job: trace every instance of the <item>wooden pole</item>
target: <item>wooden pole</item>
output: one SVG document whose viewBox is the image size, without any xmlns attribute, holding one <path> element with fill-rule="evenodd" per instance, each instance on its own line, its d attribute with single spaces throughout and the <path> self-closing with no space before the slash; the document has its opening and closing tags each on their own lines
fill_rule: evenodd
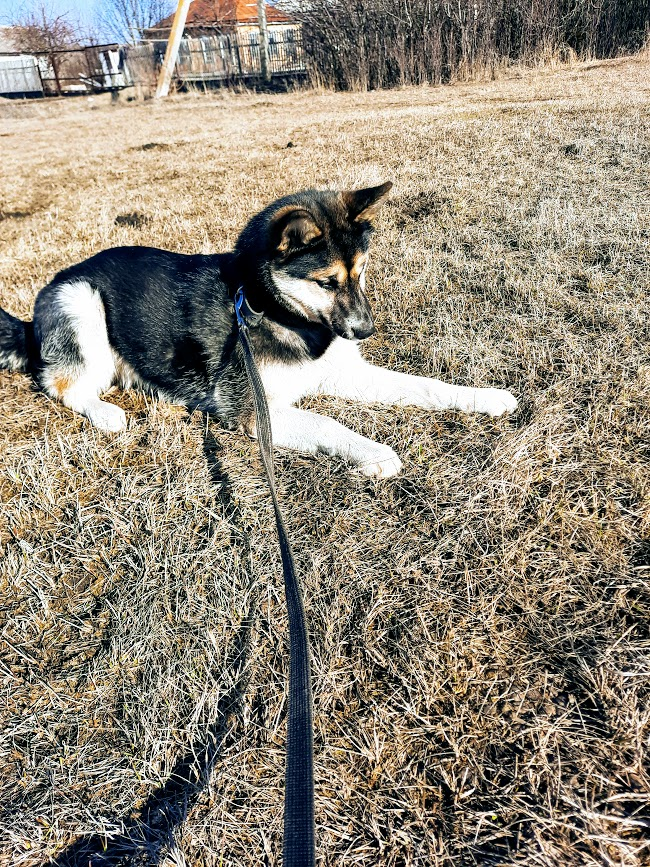
<svg viewBox="0 0 650 867">
<path fill-rule="evenodd" d="M 178 0 L 178 3 L 167 45 L 165 56 L 160 72 L 155 94 L 155 98 L 167 97 L 175 66 L 179 48 L 184 29 L 191 0 Z"/>
<path fill-rule="evenodd" d="M 257 0 L 257 6 L 258 22 L 260 34 L 260 54 L 261 72 L 262 78 L 265 83 L 270 83 L 271 77 L 269 59 L 269 45 L 266 12 L 266 4 L 265 0 Z"/>
</svg>

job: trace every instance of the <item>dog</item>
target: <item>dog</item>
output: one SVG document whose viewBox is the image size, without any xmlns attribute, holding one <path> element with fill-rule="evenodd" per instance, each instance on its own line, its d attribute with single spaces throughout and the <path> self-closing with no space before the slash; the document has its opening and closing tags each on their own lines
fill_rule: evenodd
<svg viewBox="0 0 650 867">
<path fill-rule="evenodd" d="M 237 335 L 233 298 L 243 286 L 249 313 L 259 311 L 249 333 L 268 400 L 274 445 L 306 453 L 336 455 L 368 476 L 386 478 L 398 474 L 402 463 L 393 449 L 350 430 L 333 419 L 295 407 L 302 397 L 322 394 L 372 403 L 418 406 L 427 409 L 478 411 L 494 417 L 517 409 L 517 399 L 505 389 L 464 387 L 377 367 L 364 360 L 358 346 L 375 332 L 373 317 L 364 289 L 373 221 L 393 185 L 389 182 L 375 187 L 342 192 L 308 190 L 279 199 L 252 218 L 241 233 L 232 252 L 212 255 L 185 255 L 148 247 L 113 247 L 59 273 L 37 295 L 32 322 L 23 322 L 0 309 L 0 367 L 31 373 L 40 388 L 103 431 L 118 432 L 126 427 L 125 411 L 100 397 L 113 384 L 144 389 L 169 401 L 209 413 L 228 429 L 241 429 L 255 436 L 252 401 Z"/>
</svg>

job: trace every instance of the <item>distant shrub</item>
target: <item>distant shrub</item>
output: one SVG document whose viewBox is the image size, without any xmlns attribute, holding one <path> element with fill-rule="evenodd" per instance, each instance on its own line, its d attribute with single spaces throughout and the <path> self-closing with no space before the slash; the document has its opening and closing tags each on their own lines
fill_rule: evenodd
<svg viewBox="0 0 650 867">
<path fill-rule="evenodd" d="M 302 20 L 305 51 L 314 81 L 341 89 L 365 89 L 409 84 L 446 82 L 493 74 L 498 66 L 514 62 L 546 62 L 553 59 L 565 60 L 571 57 L 607 57 L 639 49 L 647 38 L 650 22 L 650 0 L 351 0 L 289 0 L 290 11 Z"/>
</svg>

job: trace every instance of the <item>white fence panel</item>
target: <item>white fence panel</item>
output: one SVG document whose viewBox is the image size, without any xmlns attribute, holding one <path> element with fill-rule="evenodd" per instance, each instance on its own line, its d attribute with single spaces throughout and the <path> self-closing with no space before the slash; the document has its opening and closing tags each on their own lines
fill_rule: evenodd
<svg viewBox="0 0 650 867">
<path fill-rule="evenodd" d="M 30 55 L 9 55 L 0 57 L 0 95 L 25 94 L 43 94 L 43 88 L 37 65 L 36 58 Z"/>
</svg>

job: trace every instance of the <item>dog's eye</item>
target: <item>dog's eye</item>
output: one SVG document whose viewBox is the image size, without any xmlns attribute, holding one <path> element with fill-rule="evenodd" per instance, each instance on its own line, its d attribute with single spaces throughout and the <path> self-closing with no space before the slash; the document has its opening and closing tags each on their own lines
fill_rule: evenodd
<svg viewBox="0 0 650 867">
<path fill-rule="evenodd" d="M 329 289 L 334 291 L 339 289 L 339 284 L 337 278 L 333 276 L 323 280 L 315 280 L 321 287 Z"/>
</svg>

